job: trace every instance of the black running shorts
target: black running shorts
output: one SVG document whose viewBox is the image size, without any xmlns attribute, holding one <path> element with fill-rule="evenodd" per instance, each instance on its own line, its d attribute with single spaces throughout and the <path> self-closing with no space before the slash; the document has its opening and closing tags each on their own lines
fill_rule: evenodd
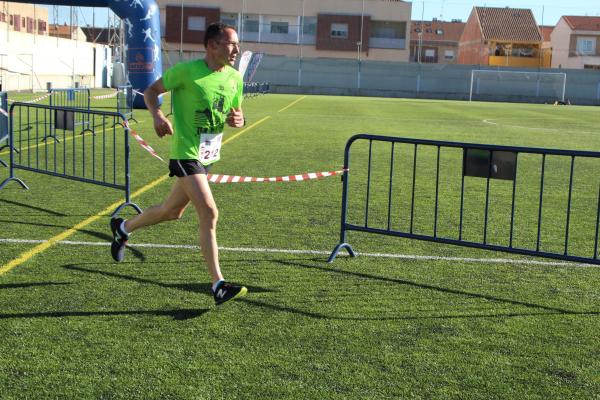
<svg viewBox="0 0 600 400">
<path fill-rule="evenodd" d="M 169 164 L 169 176 L 172 177 L 174 176 L 181 177 L 198 174 L 208 174 L 211 165 L 205 166 L 200 163 L 200 161 L 191 159 L 192 160 L 178 160 L 170 159 Z"/>
</svg>

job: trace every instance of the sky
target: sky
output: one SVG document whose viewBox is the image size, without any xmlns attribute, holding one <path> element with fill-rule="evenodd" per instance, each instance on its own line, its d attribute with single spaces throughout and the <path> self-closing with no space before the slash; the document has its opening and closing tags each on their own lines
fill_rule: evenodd
<svg viewBox="0 0 600 400">
<path fill-rule="evenodd" d="M 446 20 L 461 19 L 465 23 L 468 18 L 473 6 L 501 7 L 522 8 L 531 9 L 539 25 L 555 25 L 562 15 L 577 15 L 600 16 L 600 0 L 520 0 L 494 0 L 490 1 L 482 0 L 473 1 L 465 0 L 414 0 L 412 10 L 412 20 L 419 20 L 423 14 L 426 21 L 435 18 Z"/>
<path fill-rule="evenodd" d="M 474 5 L 475 6 L 526 8 L 531 9 L 539 25 L 555 25 L 562 15 L 577 15 L 600 16 L 600 0 L 517 0 L 414 0 L 412 8 L 412 20 L 419 20 L 423 17 L 426 21 L 436 18 L 448 21 L 454 19 L 460 19 L 465 23 Z M 94 13 L 92 8 L 84 7 L 78 7 L 78 21 L 80 26 L 91 25 L 95 15 L 95 26 L 107 26 L 108 16 L 107 18 L 108 9 L 102 8 L 96 8 Z M 70 23 L 69 7 L 58 7 L 58 23 Z M 54 23 L 54 13 L 51 5 L 49 11 L 50 22 Z"/>
</svg>

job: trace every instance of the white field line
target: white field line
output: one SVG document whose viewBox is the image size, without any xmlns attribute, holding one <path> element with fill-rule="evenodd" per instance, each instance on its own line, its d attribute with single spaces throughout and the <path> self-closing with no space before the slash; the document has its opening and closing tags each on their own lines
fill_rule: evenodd
<svg viewBox="0 0 600 400">
<path fill-rule="evenodd" d="M 519 125 L 515 125 L 503 123 L 498 123 L 491 119 L 485 119 L 481 121 L 486 124 L 494 125 L 499 126 L 511 128 L 524 129 L 532 130 L 537 131 L 543 131 L 562 132 L 566 131 L 563 129 L 556 128 L 536 127 L 531 127 Z M 577 131 L 577 133 L 590 134 L 595 134 L 598 132 L 586 131 Z"/>
<path fill-rule="evenodd" d="M 515 264 L 549 266 L 589 268 L 600 268 L 598 265 L 555 261 L 543 261 L 502 258 L 482 258 L 454 257 L 419 255 L 403 254 L 373 253 L 357 253 L 355 254 L 365 257 L 431 261 L 449 261 L 490 264 Z M 220 251 L 256 253 L 273 253 L 294 254 L 317 255 L 330 255 L 331 251 L 287 249 L 257 248 L 219 247 Z M 195 245 L 181 245 L 146 243 L 140 243 L 128 247 L 137 248 L 157 248 L 180 249 L 199 250 L 199 246 Z M 109 242 L 95 242 L 73 241 L 64 240 L 56 242 L 55 244 L 81 246 L 110 246 Z M 48 242 L 46 240 L 20 239 L 0 238 L 0 243 L 27 244 L 36 244 Z M 340 256 L 347 257 L 345 253 L 341 251 Z"/>
</svg>

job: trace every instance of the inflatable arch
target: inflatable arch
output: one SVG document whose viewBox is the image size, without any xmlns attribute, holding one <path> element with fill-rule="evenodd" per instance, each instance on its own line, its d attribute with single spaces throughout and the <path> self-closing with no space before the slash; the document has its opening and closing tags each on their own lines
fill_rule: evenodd
<svg viewBox="0 0 600 400">
<path fill-rule="evenodd" d="M 81 0 L 77 1 L 71 0 L 10 0 L 16 2 L 34 4 L 44 4 L 85 7 L 108 7 L 125 22 L 125 44 L 126 66 L 128 78 L 134 90 L 142 92 L 157 79 L 162 76 L 161 43 L 159 12 L 158 6 L 154 0 Z M 134 108 L 146 108 L 142 96 L 136 96 L 134 102 Z"/>
</svg>

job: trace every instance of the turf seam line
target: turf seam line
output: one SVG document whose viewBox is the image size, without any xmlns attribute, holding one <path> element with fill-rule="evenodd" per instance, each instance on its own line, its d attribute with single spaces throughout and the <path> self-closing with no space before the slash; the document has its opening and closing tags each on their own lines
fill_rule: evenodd
<svg viewBox="0 0 600 400">
<path fill-rule="evenodd" d="M 575 263 L 558 261 L 524 260 L 517 259 L 458 257 L 404 254 L 382 253 L 356 253 L 362 257 L 403 259 L 410 260 L 433 261 L 450 261 L 476 263 L 505 264 L 515 264 L 588 268 L 600 268 L 600 266 L 589 264 Z M 250 248 L 238 247 L 219 247 L 219 251 L 241 252 L 303 254 L 312 255 L 329 255 L 330 251 L 301 249 Z M 128 247 L 134 248 L 151 248 L 180 249 L 199 250 L 199 245 L 179 245 L 152 243 L 137 243 Z M 78 246 L 87 246 L 106 247 L 111 245 L 107 242 L 94 242 L 61 240 L 54 243 L 56 244 Z M 24 243 L 35 244 L 48 242 L 45 240 L 0 238 L 0 243 L 6 243 L 19 244 Z M 346 258 L 349 256 L 341 255 Z"/>
</svg>

